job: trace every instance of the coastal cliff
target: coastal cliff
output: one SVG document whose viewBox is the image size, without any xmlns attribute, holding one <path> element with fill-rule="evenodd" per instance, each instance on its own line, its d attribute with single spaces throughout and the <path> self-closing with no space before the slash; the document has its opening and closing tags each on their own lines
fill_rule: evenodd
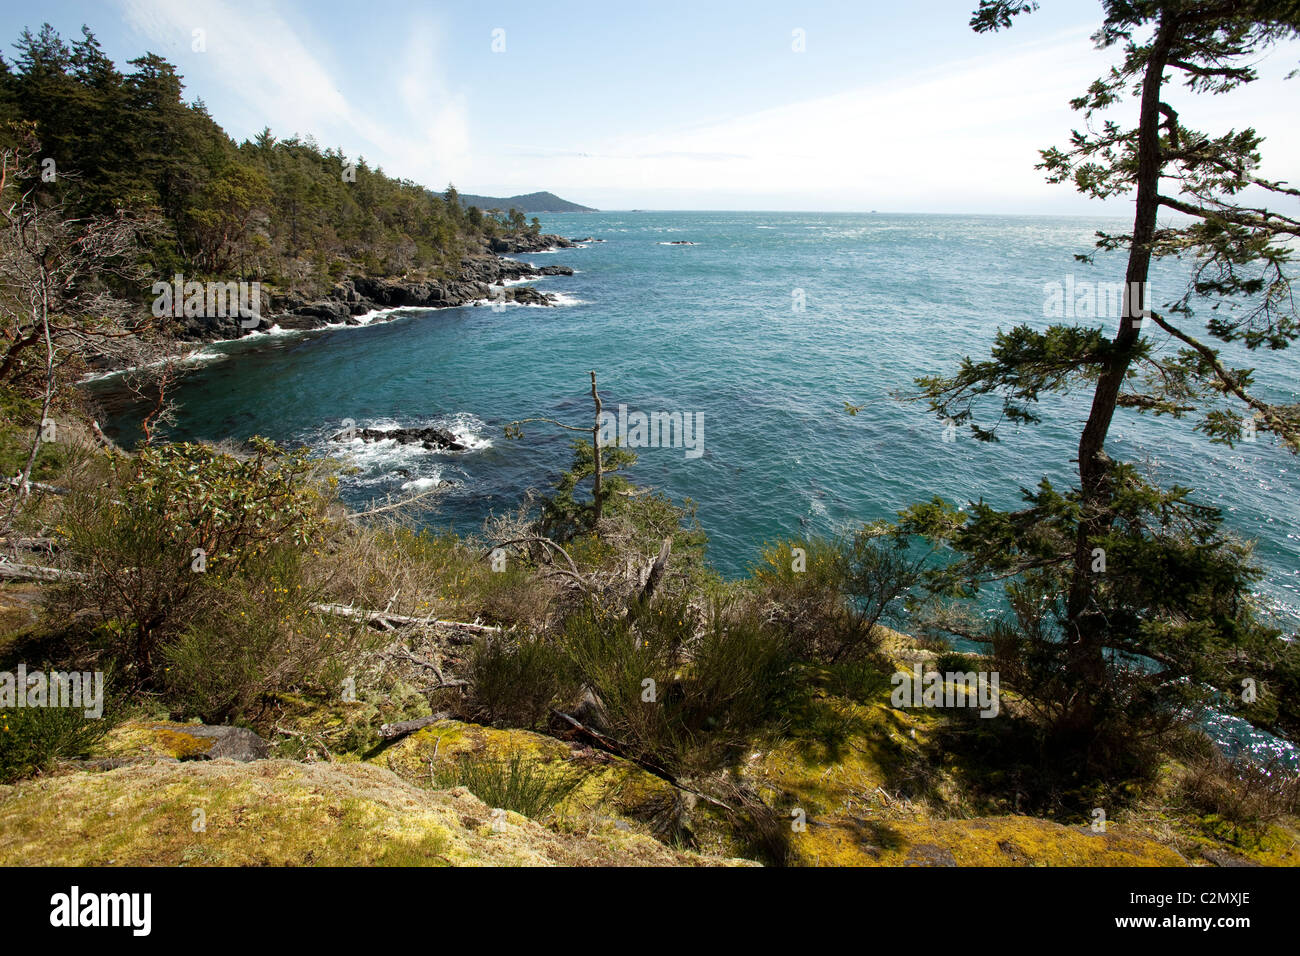
<svg viewBox="0 0 1300 956">
<path fill-rule="evenodd" d="M 527 285 L 506 285 L 548 276 L 572 276 L 572 267 L 559 265 L 539 267 L 504 256 L 577 247 L 575 241 L 553 234 L 522 234 L 484 239 L 474 252 L 463 257 L 454 275 L 449 278 L 354 275 L 343 277 L 322 296 L 314 297 L 263 286 L 259 322 L 249 326 L 237 316 L 190 316 L 179 318 L 176 335 L 180 340 L 209 342 L 234 339 L 273 328 L 307 330 L 342 324 L 360 325 L 393 317 L 381 310 L 404 308 L 449 308 L 494 300 L 525 305 L 554 306 L 554 296 Z"/>
</svg>

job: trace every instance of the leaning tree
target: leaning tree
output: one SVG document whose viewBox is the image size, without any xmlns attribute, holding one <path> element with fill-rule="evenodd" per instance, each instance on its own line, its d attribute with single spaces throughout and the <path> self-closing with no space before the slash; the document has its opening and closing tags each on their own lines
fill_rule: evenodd
<svg viewBox="0 0 1300 956">
<path fill-rule="evenodd" d="M 981 504 L 961 514 L 937 501 L 912 508 L 900 527 L 953 543 L 960 560 L 935 576 L 954 592 L 988 580 L 1006 581 L 1015 620 L 972 635 L 1004 649 L 1018 646 L 1027 684 L 1047 704 L 1056 727 L 1088 742 L 1106 719 L 1123 721 L 1136 700 L 1168 714 L 1171 696 L 1209 685 L 1228 686 L 1252 674 L 1295 683 L 1295 657 L 1253 613 L 1249 591 L 1258 574 L 1247 547 L 1221 532 L 1218 512 L 1192 502 L 1187 488 L 1158 489 L 1106 453 L 1107 434 L 1120 409 L 1190 420 L 1212 441 L 1231 444 L 1245 435 L 1269 434 L 1294 453 L 1300 450 L 1300 406 L 1272 401 L 1254 383 L 1253 368 L 1235 366 L 1223 353 L 1285 349 L 1300 335 L 1291 288 L 1300 190 L 1261 175 L 1260 134 L 1250 127 L 1213 134 L 1190 128 L 1169 101 L 1178 84 L 1201 96 L 1225 94 L 1257 79 L 1256 63 L 1267 48 L 1300 34 L 1300 2 L 1154 0 L 1104 3 L 1104 22 L 1092 38 L 1098 48 L 1118 51 L 1117 63 L 1070 104 L 1085 120 L 1065 147 L 1040 151 L 1047 178 L 1096 199 L 1133 196 L 1135 218 L 1126 234 L 1097 233 L 1096 250 L 1076 258 L 1090 262 L 1102 252 L 1126 254 L 1124 307 L 1116 330 L 1081 324 L 1023 325 L 998 334 L 988 360 L 964 359 L 955 375 L 918 378 L 919 396 L 941 417 L 968 427 L 979 440 L 998 440 L 985 405 L 999 422 L 1037 423 L 1038 402 L 1049 394 L 1091 389 L 1093 399 L 1077 445 L 1078 487 L 1061 494 L 1044 480 L 1019 511 L 1001 512 Z M 1191 264 L 1190 281 L 1180 299 L 1150 302 L 1148 279 L 1153 260 L 1177 256 Z M 970 23 L 980 33 L 1005 29 L 1037 3 L 982 0 Z M 1295 727 L 1294 717 L 1279 716 L 1276 703 L 1257 711 L 1264 725 Z M 1123 122 L 1136 100 L 1136 125 Z"/>
</svg>

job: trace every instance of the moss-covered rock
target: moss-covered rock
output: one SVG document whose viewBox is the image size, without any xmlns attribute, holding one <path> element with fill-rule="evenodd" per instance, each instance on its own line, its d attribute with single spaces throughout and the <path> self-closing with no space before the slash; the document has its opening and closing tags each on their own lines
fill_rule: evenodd
<svg viewBox="0 0 1300 956">
<path fill-rule="evenodd" d="M 112 729 L 96 749 L 95 756 L 105 758 L 146 758 L 163 757 L 181 760 L 229 758 L 239 760 L 261 759 L 269 754 L 269 746 L 252 732 L 242 728 L 164 721 L 131 720 L 123 722 Z"/>
<path fill-rule="evenodd" d="M 444 719 L 404 738 L 369 759 L 398 773 L 405 779 L 426 786 L 432 785 L 433 764 L 452 761 L 464 755 L 501 762 L 519 754 L 534 770 L 551 776 L 576 777 L 580 782 L 556 808 L 557 817 L 571 825 L 586 826 L 595 823 L 626 823 L 641 831 L 662 835 L 673 828 L 680 803 L 678 791 L 666 781 L 621 758 L 594 749 L 524 730 L 495 728 Z"/>
<path fill-rule="evenodd" d="M 311 765 L 275 759 L 246 764 L 220 760 L 197 762 L 154 761 L 98 773 L 81 772 L 33 780 L 0 789 L 0 864 L 99 865 L 565 865 L 710 865 L 724 862 L 675 851 L 645 835 L 610 827 L 582 833 L 557 833 L 515 813 L 496 814 L 466 790 L 428 791 L 412 785 L 386 769 L 361 763 Z"/>
<path fill-rule="evenodd" d="M 787 863 L 812 866 L 1146 866 L 1187 865 L 1183 856 L 1145 833 L 1111 824 L 1104 833 L 1025 816 L 965 816 L 960 781 L 932 761 L 927 749 L 935 723 L 945 718 L 933 710 L 898 710 L 881 701 L 855 702 L 828 695 L 815 702 L 811 717 L 790 728 L 788 738 L 752 754 L 733 774 L 738 787 L 756 794 L 775 811 L 784 834 Z M 704 851 L 728 856 L 744 852 L 744 833 L 735 826 L 736 817 L 700 803 L 690 819 Z"/>
<path fill-rule="evenodd" d="M 960 820 L 893 820 L 857 818 L 842 815 L 826 821 L 810 819 L 806 830 L 794 836 L 794 848 L 801 860 L 813 865 L 832 866 L 1186 866 L 1186 861 L 1178 853 L 1130 830 L 1112 825 L 1102 834 L 1085 827 L 1069 827 L 1042 819 L 1020 816 L 988 817 Z"/>
</svg>

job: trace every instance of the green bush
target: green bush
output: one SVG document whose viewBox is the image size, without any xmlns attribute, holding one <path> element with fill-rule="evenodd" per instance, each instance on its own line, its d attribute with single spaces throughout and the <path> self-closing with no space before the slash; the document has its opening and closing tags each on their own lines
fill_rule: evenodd
<svg viewBox="0 0 1300 956">
<path fill-rule="evenodd" d="M 300 553 L 285 547 L 248 565 L 239 576 L 213 582 L 207 596 L 206 614 L 162 646 L 164 700 L 178 717 L 198 717 L 207 722 L 226 722 L 239 717 L 252 718 L 274 695 L 290 693 L 338 697 L 345 677 L 356 676 L 364 654 L 378 638 L 361 623 L 318 613 L 311 606 L 318 597 L 304 584 Z"/>
<path fill-rule="evenodd" d="M 434 785 L 440 788 L 465 787 L 489 807 L 505 809 L 538 820 L 543 820 L 582 783 L 583 775 L 570 769 L 558 770 L 534 762 L 518 752 L 512 752 L 504 759 L 495 759 L 469 754 L 435 764 L 433 772 Z"/>
<path fill-rule="evenodd" d="M 472 686 L 469 705 L 475 720 L 492 724 L 501 724 L 533 729 L 548 716 L 551 707 L 566 702 L 574 697 L 579 687 L 569 660 L 559 648 L 539 637 L 516 638 L 506 636 L 487 638 L 476 643 L 469 654 L 469 676 Z"/>
<path fill-rule="evenodd" d="M 795 636 L 802 654 L 809 659 L 836 662 L 872 653 L 878 645 L 877 623 L 920 581 L 923 559 L 911 554 L 904 543 L 871 525 L 851 536 L 838 540 L 780 541 L 764 548 L 761 563 L 751 571 L 756 600 L 771 607 L 772 616 Z"/>
<path fill-rule="evenodd" d="M 105 713 L 98 718 L 87 718 L 82 709 L 63 707 L 6 708 L 0 711 L 0 785 L 48 770 L 58 761 L 86 756 L 96 742 L 105 735 L 114 723 L 106 702 Z"/>
<path fill-rule="evenodd" d="M 286 452 L 264 439 L 252 439 L 250 455 L 236 456 L 204 445 L 184 444 L 145 448 L 135 457 L 115 455 L 113 479 L 92 491 L 69 496 L 57 532 L 67 539 L 66 556 L 83 577 L 52 595 L 53 611 L 66 618 L 90 614 L 97 618 L 109 652 L 119 658 L 130 681 L 137 687 L 154 686 L 161 645 L 201 621 L 221 599 L 216 591 L 273 550 L 283 547 L 300 548 L 320 537 L 328 487 L 314 479 L 315 467 L 302 452 Z"/>
<path fill-rule="evenodd" d="M 561 642 L 579 679 L 595 695 L 600 720 L 609 733 L 634 748 L 636 755 L 670 770 L 703 770 L 724 764 L 781 712 L 782 704 L 795 690 L 792 649 L 786 635 L 748 614 L 716 604 L 702 623 L 686 601 L 661 599 L 633 620 L 591 606 L 567 619 Z"/>
<path fill-rule="evenodd" d="M 829 665 L 825 669 L 826 689 L 833 695 L 859 702 L 867 702 L 888 695 L 892 686 L 891 677 L 895 669 L 893 663 L 884 663 L 874 658 L 856 658 Z"/>
</svg>

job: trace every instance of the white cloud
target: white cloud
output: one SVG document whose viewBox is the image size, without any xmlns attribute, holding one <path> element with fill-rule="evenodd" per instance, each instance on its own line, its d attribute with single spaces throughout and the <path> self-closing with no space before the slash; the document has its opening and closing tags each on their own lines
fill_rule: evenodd
<svg viewBox="0 0 1300 956">
<path fill-rule="evenodd" d="M 655 131 L 613 142 L 586 144 L 573 153 L 546 156 L 546 150 L 533 148 L 532 176 L 552 189 L 600 205 L 702 206 L 706 208 L 880 208 L 922 211 L 993 211 L 1010 206 L 1022 211 L 1094 208 L 1064 185 L 1048 185 L 1034 167 L 1042 147 L 1066 144 L 1070 129 L 1084 122 L 1067 104 L 1107 69 L 1117 53 L 1093 50 L 1085 28 L 1001 53 L 950 65 L 921 74 L 690 128 Z M 1184 119 L 1219 132 L 1248 117 L 1271 137 L 1264 150 L 1271 174 L 1295 180 L 1298 137 L 1288 104 L 1295 90 L 1268 79 L 1225 98 L 1200 97 Z M 1123 104 L 1118 120 L 1131 125 L 1137 102 Z"/>
<path fill-rule="evenodd" d="M 199 93 L 218 85 L 236 103 L 234 116 L 218 118 L 232 135 L 241 139 L 268 125 L 277 136 L 312 135 L 323 145 L 342 145 L 351 156 L 365 155 L 371 165 L 383 165 L 387 172 L 437 187 L 464 175 L 469 168 L 470 142 L 464 96 L 450 90 L 437 65 L 438 34 L 431 23 L 408 24 L 404 31 L 408 38 L 403 55 L 370 64 L 359 74 L 366 88 L 352 92 L 364 102 L 396 89 L 402 108 L 398 117 L 386 103 L 386 122 L 380 122 L 369 108 L 358 106 L 343 93 L 348 76 L 328 65 L 328 52 L 302 24 L 288 22 L 276 11 L 264 6 L 238 7 L 224 0 L 121 0 L 128 24 L 156 42 L 180 47 L 188 84 Z M 192 30 L 206 30 L 206 53 L 190 55 Z"/>
<path fill-rule="evenodd" d="M 469 193 L 514 184 L 515 190 L 550 189 L 575 200 L 605 207 L 889 209 L 919 211 L 1095 211 L 1067 186 L 1049 186 L 1034 168 L 1040 147 L 1065 144 L 1070 129 L 1083 121 L 1067 104 L 1115 61 L 1117 51 L 1095 51 L 1085 27 L 962 62 L 945 64 L 873 85 L 705 123 L 645 130 L 631 136 L 602 138 L 599 117 L 592 118 L 588 140 L 512 145 L 488 125 L 483 143 L 472 138 L 466 93 L 449 82 L 435 23 L 426 19 L 403 22 L 401 51 L 361 64 L 340 58 L 312 37 L 309 23 L 289 22 L 273 9 L 236 7 L 234 0 L 121 0 L 129 23 L 149 38 L 175 48 L 194 91 L 223 90 L 222 124 L 239 138 L 268 125 L 280 136 L 297 131 L 436 189 L 452 180 Z M 1271 137 L 1265 145 L 1268 176 L 1300 181 L 1300 133 L 1292 119 L 1295 86 L 1270 78 L 1227 97 L 1197 97 L 1186 105 L 1185 124 L 1219 133 L 1246 118 Z M 1274 75 L 1297 58 L 1294 44 L 1270 57 Z M 207 54 L 189 55 L 191 30 L 207 29 Z M 1137 104 L 1124 103 L 1117 119 L 1131 125 Z"/>
</svg>

